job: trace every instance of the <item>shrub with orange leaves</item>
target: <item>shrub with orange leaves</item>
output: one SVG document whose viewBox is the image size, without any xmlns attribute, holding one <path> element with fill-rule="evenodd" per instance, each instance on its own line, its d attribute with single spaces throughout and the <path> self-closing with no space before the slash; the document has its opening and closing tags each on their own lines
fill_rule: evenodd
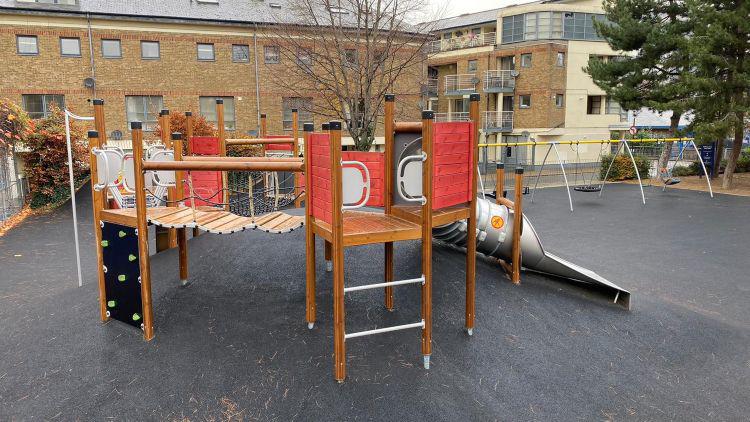
<svg viewBox="0 0 750 422">
<path fill-rule="evenodd" d="M 21 107 L 7 99 L 0 99 L 0 151 L 6 150 L 12 147 L 15 143 L 20 142 L 26 139 L 33 127 L 28 115 Z"/>
</svg>

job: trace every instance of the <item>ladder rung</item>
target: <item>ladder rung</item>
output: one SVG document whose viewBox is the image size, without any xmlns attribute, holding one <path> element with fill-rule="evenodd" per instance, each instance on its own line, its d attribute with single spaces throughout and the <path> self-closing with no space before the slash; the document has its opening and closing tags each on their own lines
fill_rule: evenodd
<svg viewBox="0 0 750 422">
<path fill-rule="evenodd" d="M 417 283 L 424 284 L 425 282 L 425 277 L 423 276 L 419 278 L 388 282 L 378 283 L 366 285 L 349 287 L 344 288 L 345 293 L 356 291 L 371 289 L 386 287 Z"/>
<path fill-rule="evenodd" d="M 347 334 L 345 334 L 345 339 L 346 339 L 364 336 L 382 333 L 407 329 L 414 328 L 424 328 L 425 324 L 424 320 L 421 320 L 420 322 L 395 326 L 369 330 Z"/>
</svg>

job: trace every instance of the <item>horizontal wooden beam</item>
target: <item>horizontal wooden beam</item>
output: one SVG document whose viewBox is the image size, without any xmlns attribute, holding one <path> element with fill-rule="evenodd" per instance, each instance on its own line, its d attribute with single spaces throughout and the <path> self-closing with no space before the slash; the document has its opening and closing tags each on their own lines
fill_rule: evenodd
<svg viewBox="0 0 750 422">
<path fill-rule="evenodd" d="M 147 161 L 143 163 L 143 170 L 160 171 L 273 171 L 302 172 L 304 167 L 303 162 L 253 161 L 222 161 L 207 159 L 203 161 Z"/>
<path fill-rule="evenodd" d="M 422 122 L 394 122 L 394 131 L 397 133 L 422 133 Z"/>
<path fill-rule="evenodd" d="M 225 157 L 219 156 L 183 156 L 182 161 L 201 162 L 209 161 L 224 162 L 286 162 L 299 163 L 303 162 L 303 159 L 294 157 L 237 157 L 229 156 Z"/>
<path fill-rule="evenodd" d="M 257 145 L 280 144 L 294 144 L 296 141 L 292 138 L 257 138 L 253 139 L 226 139 L 226 146 L 240 146 Z"/>
</svg>

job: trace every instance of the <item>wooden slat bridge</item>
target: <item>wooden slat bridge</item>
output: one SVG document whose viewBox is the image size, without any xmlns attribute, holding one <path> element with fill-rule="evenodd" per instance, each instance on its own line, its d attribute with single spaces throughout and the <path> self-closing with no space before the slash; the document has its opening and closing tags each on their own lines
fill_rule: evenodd
<svg viewBox="0 0 750 422">
<path fill-rule="evenodd" d="M 198 207 L 194 210 L 190 207 L 154 207 L 147 209 L 147 221 L 151 224 L 172 229 L 189 228 L 195 228 L 216 234 L 229 234 L 250 229 L 259 230 L 276 234 L 288 233 L 304 225 L 305 216 L 294 216 L 279 211 L 252 218 L 239 215 L 220 209 L 211 207 Z M 124 209 L 101 210 L 101 220 L 128 226 L 136 227 L 136 213 L 134 208 Z"/>
</svg>

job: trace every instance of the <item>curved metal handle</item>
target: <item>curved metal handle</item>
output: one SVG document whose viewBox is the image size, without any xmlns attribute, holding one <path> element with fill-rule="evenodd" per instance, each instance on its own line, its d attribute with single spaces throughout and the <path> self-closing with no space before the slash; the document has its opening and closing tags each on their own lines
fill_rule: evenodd
<svg viewBox="0 0 750 422">
<path fill-rule="evenodd" d="M 354 205 L 342 205 L 342 210 L 355 209 L 360 208 L 366 205 L 369 200 L 371 191 L 371 180 L 369 170 L 363 162 L 357 161 L 341 161 L 341 166 L 348 165 L 360 167 L 364 171 L 365 177 L 364 187 L 365 191 L 365 195 L 362 201 Z"/>
<path fill-rule="evenodd" d="M 95 191 L 101 191 L 109 185 L 108 181 L 109 171 L 109 162 L 108 158 L 106 154 L 103 150 L 96 148 L 92 148 L 91 152 L 97 157 L 102 157 L 104 166 L 105 183 L 95 183 L 93 187 Z M 101 174 L 101 172 L 98 173 Z"/>
<path fill-rule="evenodd" d="M 124 190 L 129 193 L 135 193 L 135 188 L 131 188 L 127 183 L 127 179 L 126 175 L 127 175 L 125 168 L 125 161 L 129 159 L 132 160 L 134 159 L 132 153 L 128 153 L 123 156 L 122 161 L 122 169 L 123 173 L 122 178 L 122 184 L 121 184 Z"/>
<path fill-rule="evenodd" d="M 399 162 L 397 169 L 397 173 L 400 179 L 403 177 L 406 164 L 416 161 L 421 161 L 423 162 L 427 160 L 427 155 L 423 152 L 419 155 L 413 155 L 405 157 Z M 418 202 L 422 205 L 425 205 L 427 202 L 427 198 L 423 195 L 419 197 L 413 197 L 405 192 L 405 186 L 403 180 L 399 184 L 397 192 L 402 199 L 409 202 Z"/>
<path fill-rule="evenodd" d="M 166 151 L 166 147 L 165 146 L 160 144 L 156 144 L 151 146 L 146 149 L 146 156 L 147 158 L 151 158 L 160 151 L 157 151 L 155 154 L 153 151 L 158 149 L 159 150 Z"/>
<path fill-rule="evenodd" d="M 150 159 L 152 161 L 159 161 L 159 157 L 162 155 L 166 156 L 170 156 L 174 159 L 174 152 L 171 150 L 167 150 L 165 149 L 160 151 L 155 152 Z M 155 185 L 161 187 L 165 187 L 167 188 L 176 186 L 176 181 L 173 183 L 161 183 L 159 180 L 159 175 L 160 171 L 155 171 L 153 179 Z"/>
</svg>

